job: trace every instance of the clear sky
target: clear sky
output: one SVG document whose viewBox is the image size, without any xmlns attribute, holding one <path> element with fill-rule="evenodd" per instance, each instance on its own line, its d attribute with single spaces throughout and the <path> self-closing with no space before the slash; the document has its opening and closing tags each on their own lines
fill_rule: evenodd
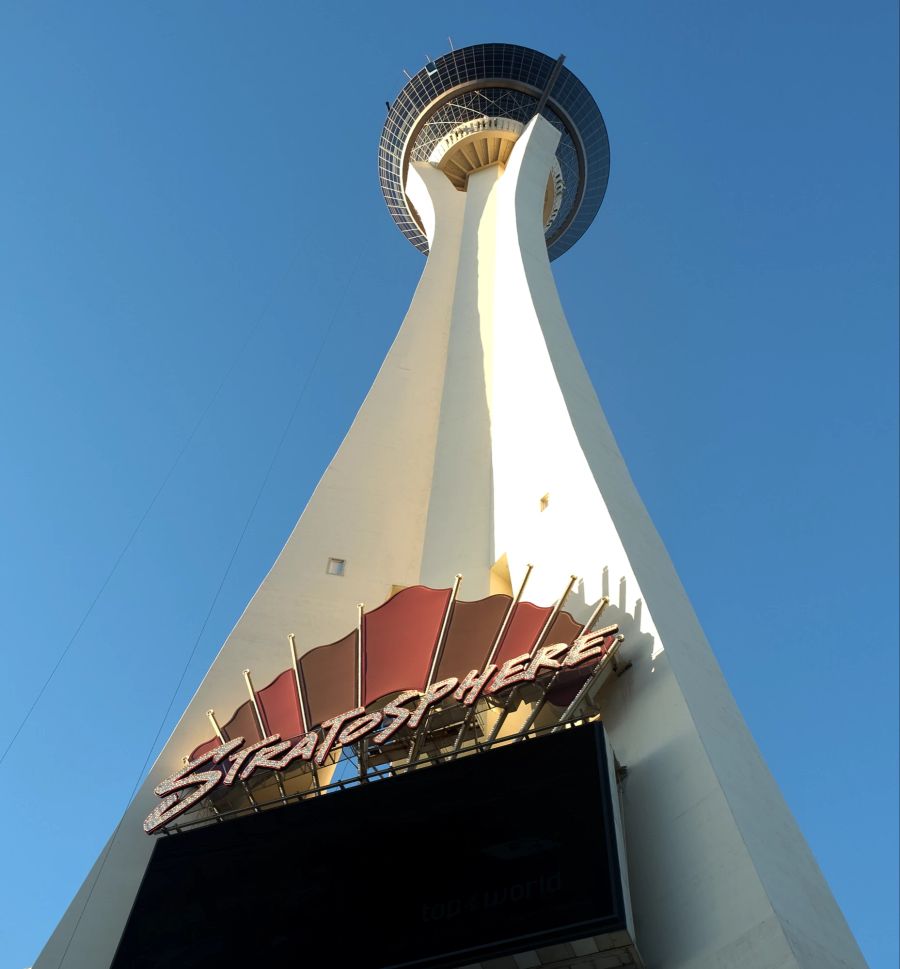
<svg viewBox="0 0 900 969">
<path fill-rule="evenodd" d="M 360 4 L 210 2 L 3 3 L 0 7 L 0 634 L 3 663 L 0 750 L 9 742 L 134 530 L 135 537 L 0 769 L 0 967 L 30 966 L 121 814 L 160 726 L 164 738 L 279 549 L 360 403 L 403 316 L 424 261 L 391 223 L 378 188 L 375 150 L 386 107 L 413 71 L 454 45 L 505 40 L 560 54 L 595 96 L 609 127 L 613 163 L 608 194 L 593 228 L 554 268 L 569 321 L 632 473 L 678 569 L 742 710 L 873 969 L 897 967 L 897 9 L 893 0 L 760 2 Z M 213 609 L 169 717 L 164 713 L 211 605 Z M 275 464 L 229 570 L 225 572 L 273 456 Z"/>
</svg>

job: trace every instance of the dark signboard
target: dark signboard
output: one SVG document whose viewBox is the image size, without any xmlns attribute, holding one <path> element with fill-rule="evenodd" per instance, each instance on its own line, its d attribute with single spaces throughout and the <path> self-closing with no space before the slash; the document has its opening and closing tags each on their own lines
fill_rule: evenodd
<svg viewBox="0 0 900 969">
<path fill-rule="evenodd" d="M 329 964 L 369 969 L 454 967 L 626 927 L 602 726 L 598 724 L 570 729 L 403 775 L 159 839 L 113 963 L 113 969 L 221 969 L 226 966 Z"/>
</svg>

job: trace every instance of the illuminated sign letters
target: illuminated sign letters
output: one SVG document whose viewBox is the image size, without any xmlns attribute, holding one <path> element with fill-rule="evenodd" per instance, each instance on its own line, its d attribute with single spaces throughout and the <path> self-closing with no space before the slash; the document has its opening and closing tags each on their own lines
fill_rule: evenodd
<svg viewBox="0 0 900 969">
<path fill-rule="evenodd" d="M 227 786 L 246 781 L 257 769 L 283 771 L 297 759 L 322 766 L 335 748 L 357 743 L 373 734 L 374 743 L 382 745 L 403 727 L 415 730 L 432 708 L 451 695 L 464 706 L 472 707 L 481 695 L 492 696 L 536 679 L 546 673 L 562 669 L 573 669 L 602 660 L 618 631 L 617 624 L 576 638 L 571 645 L 563 643 L 543 646 L 533 654 L 526 653 L 506 661 L 498 668 L 492 663 L 482 670 L 473 669 L 461 680 L 453 677 L 431 684 L 425 691 L 409 690 L 400 693 L 378 711 L 368 712 L 360 706 L 334 717 L 295 741 L 284 740 L 276 733 L 243 748 L 244 738 L 240 737 L 225 742 L 186 764 L 181 770 L 157 785 L 155 792 L 162 800 L 144 821 L 144 831 L 152 834 L 205 798 L 220 784 Z"/>
</svg>

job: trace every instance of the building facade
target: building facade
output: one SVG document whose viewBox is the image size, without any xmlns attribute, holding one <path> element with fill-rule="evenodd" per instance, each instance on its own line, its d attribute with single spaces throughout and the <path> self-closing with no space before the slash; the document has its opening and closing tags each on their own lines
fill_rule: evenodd
<svg viewBox="0 0 900 969">
<path fill-rule="evenodd" d="M 595 664 L 563 701 L 517 689 L 500 704 L 484 697 L 450 730 L 409 734 L 401 755 L 362 737 L 346 739 L 356 771 L 386 767 L 400 774 L 414 753 L 451 759 L 475 743 L 515 739 L 530 728 L 602 720 L 614 772 L 616 822 L 626 906 L 623 935 L 608 950 L 575 936 L 550 948 L 510 951 L 508 967 L 642 964 L 650 969 L 845 969 L 866 963 L 739 712 L 668 555 L 637 493 L 568 328 L 550 265 L 584 233 L 601 205 L 609 171 L 609 144 L 598 106 L 563 61 L 514 45 L 493 44 L 453 51 L 422 68 L 390 106 L 379 152 L 380 182 L 393 219 L 427 260 L 408 313 L 364 403 L 271 570 L 228 638 L 137 796 L 40 957 L 35 969 L 104 969 L 111 966 L 160 834 L 146 834 L 144 822 L 161 806 L 160 784 L 233 739 L 242 715 L 264 742 L 275 708 L 258 685 L 296 684 L 298 725 L 278 739 L 326 733 L 310 688 L 313 650 L 346 642 L 352 703 L 367 712 L 400 690 L 395 682 L 367 692 L 377 666 L 365 616 L 411 589 L 451 590 L 434 626 L 425 680 L 409 683 L 412 694 L 435 685 L 456 602 L 505 602 L 485 658 L 511 660 L 506 643 L 527 602 L 547 618 L 523 647 L 533 657 L 564 611 L 585 636 L 600 622 L 610 631 Z M 312 797 L 344 769 L 337 744 L 313 772 L 314 756 L 272 775 L 282 799 Z M 250 781 L 219 804 L 197 801 L 201 827 L 242 799 L 259 808 Z M 427 710 L 426 726 L 452 705 L 442 700 Z"/>
</svg>

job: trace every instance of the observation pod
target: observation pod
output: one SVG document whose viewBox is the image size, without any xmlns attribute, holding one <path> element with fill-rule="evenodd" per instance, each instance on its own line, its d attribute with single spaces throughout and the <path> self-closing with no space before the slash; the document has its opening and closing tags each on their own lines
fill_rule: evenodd
<svg viewBox="0 0 900 969">
<path fill-rule="evenodd" d="M 404 191 L 410 164 L 427 162 L 443 171 L 458 190 L 464 191 L 470 174 L 494 164 L 506 165 L 513 145 L 528 123 L 539 113 L 560 133 L 554 163 L 548 177 L 542 216 L 551 261 L 571 247 L 589 227 L 602 203 L 609 176 L 609 143 L 602 115 L 587 89 L 561 62 L 532 49 L 507 44 L 486 44 L 455 50 L 429 63 L 406 84 L 390 107 L 379 146 L 379 174 L 383 193 L 393 220 L 414 246 L 426 254 L 429 248 L 425 224 Z"/>
<path fill-rule="evenodd" d="M 226 964 L 282 964 L 303 956 L 318 964 L 414 969 L 611 969 L 859 969 L 865 962 L 735 703 L 668 556 L 634 486 L 567 326 L 550 265 L 586 231 L 603 201 L 610 166 L 606 126 L 592 97 L 558 59 L 514 45 L 492 44 L 459 49 L 425 65 L 390 105 L 379 149 L 380 182 L 394 222 L 427 259 L 408 312 L 364 403 L 277 559 L 234 627 L 144 783 L 37 962 L 34 969 L 208 969 Z M 242 910 L 264 913 L 257 932 Z"/>
</svg>

